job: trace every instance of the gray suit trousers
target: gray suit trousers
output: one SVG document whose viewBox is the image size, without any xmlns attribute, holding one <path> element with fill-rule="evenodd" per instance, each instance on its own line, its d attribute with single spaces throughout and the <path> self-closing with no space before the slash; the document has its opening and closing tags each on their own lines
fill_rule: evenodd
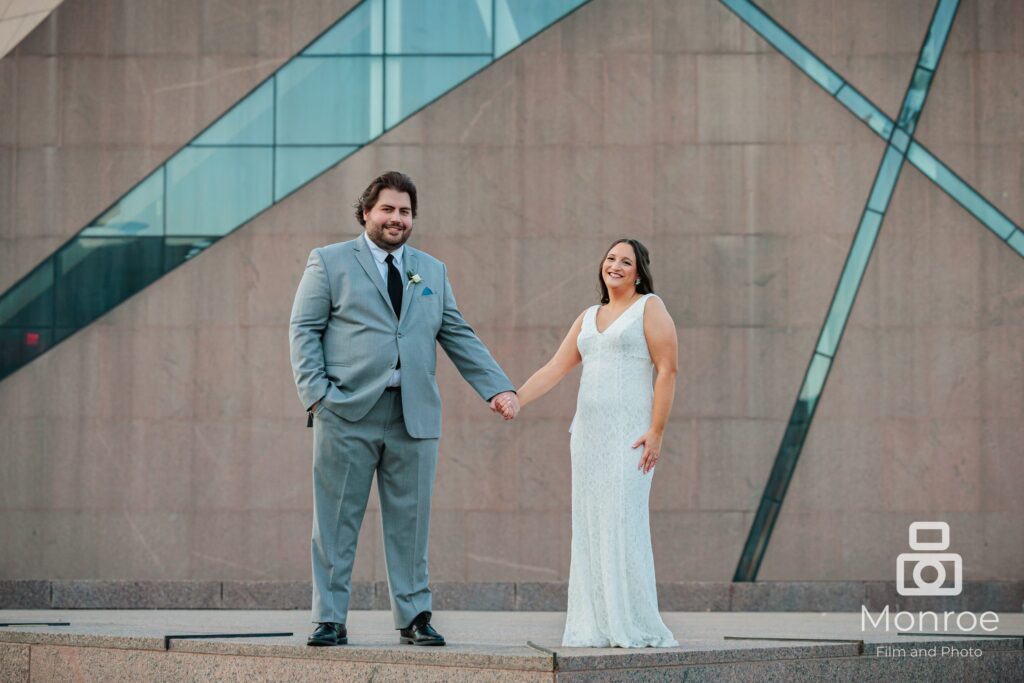
<svg viewBox="0 0 1024 683">
<path fill-rule="evenodd" d="M 313 621 L 346 623 L 351 591 L 351 578 L 359 531 L 364 515 L 374 474 L 378 484 L 386 565 L 395 628 L 405 628 L 421 611 L 432 611 L 432 598 L 428 583 L 428 543 L 430 506 L 438 455 L 438 439 L 415 439 L 409 436 L 404 423 L 400 391 L 385 391 L 367 415 L 359 421 L 348 421 L 318 404 L 314 424 L 314 461 L 313 465 L 314 515 L 312 539 Z"/>
</svg>

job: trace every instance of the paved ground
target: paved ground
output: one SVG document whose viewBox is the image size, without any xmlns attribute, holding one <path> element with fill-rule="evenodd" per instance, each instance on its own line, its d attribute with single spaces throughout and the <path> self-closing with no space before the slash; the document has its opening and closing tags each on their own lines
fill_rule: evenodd
<svg viewBox="0 0 1024 683">
<path fill-rule="evenodd" d="M 302 645 L 313 626 L 306 611 L 142 610 L 0 610 L 0 623 L 31 621 L 70 621 L 70 627 L 0 627 L 0 641 L 5 631 L 61 633 L 88 636 L 111 636 L 138 639 L 160 638 L 169 634 L 193 633 L 294 632 L 292 637 L 253 641 L 287 645 Z M 716 650 L 766 646 L 765 641 L 737 641 L 725 637 L 862 640 L 867 644 L 907 642 L 907 637 L 872 629 L 862 632 L 860 613 L 707 613 L 673 612 L 662 615 L 684 650 Z M 583 654 L 580 650 L 559 646 L 565 615 L 551 612 L 492 612 L 449 611 L 435 613 L 433 623 L 452 645 L 463 651 L 484 651 L 524 646 L 528 640 L 546 649 Z M 390 613 L 382 611 L 351 611 L 348 626 L 351 645 L 365 647 L 398 647 Z M 995 635 L 1024 637 L 1024 613 L 999 614 L 999 624 Z M 919 636 L 912 639 L 948 642 L 949 638 L 925 638 Z M 622 650 L 586 650 L 595 654 L 618 652 Z"/>
</svg>

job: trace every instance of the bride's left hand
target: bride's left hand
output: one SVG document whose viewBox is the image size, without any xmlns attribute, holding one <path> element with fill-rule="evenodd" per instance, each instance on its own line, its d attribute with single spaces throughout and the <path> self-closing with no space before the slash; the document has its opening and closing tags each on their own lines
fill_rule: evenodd
<svg viewBox="0 0 1024 683">
<path fill-rule="evenodd" d="M 662 450 L 662 443 L 663 435 L 652 430 L 646 433 L 635 442 L 631 447 L 635 449 L 643 445 L 644 449 L 643 453 L 638 464 L 638 468 L 645 474 L 652 470 L 655 466 Z"/>
</svg>

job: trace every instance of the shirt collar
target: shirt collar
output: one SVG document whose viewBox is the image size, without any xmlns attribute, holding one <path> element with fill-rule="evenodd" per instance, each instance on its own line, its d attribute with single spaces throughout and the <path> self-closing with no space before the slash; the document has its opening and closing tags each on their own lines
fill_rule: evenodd
<svg viewBox="0 0 1024 683">
<path fill-rule="evenodd" d="M 378 263 L 384 264 L 389 252 L 382 249 L 370 240 L 365 230 L 363 236 L 365 241 L 368 246 L 373 257 Z M 404 254 L 404 244 L 393 252 L 395 266 L 400 270 Z"/>
</svg>

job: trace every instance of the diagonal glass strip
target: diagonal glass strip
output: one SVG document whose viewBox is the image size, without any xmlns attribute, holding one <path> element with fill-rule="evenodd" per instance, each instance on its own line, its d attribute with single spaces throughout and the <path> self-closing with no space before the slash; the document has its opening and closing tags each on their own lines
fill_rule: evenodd
<svg viewBox="0 0 1024 683">
<path fill-rule="evenodd" d="M 239 227 L 494 62 L 499 58 L 590 0 L 447 0 L 433 4 L 417 0 L 363 0 L 93 221 L 47 259 L 0 296 L 0 380 Z"/>
<path fill-rule="evenodd" d="M 867 210 L 863 214 L 849 254 L 847 264 L 842 273 L 816 347 L 817 352 L 829 357 L 834 357 L 853 303 L 855 296 L 882 223 L 883 214 Z M 894 149 L 889 147 L 887 155 Z"/>
<path fill-rule="evenodd" d="M 844 82 L 837 74 L 794 37 L 753 3 L 746 0 L 720 0 L 755 31 L 776 48 L 785 56 L 832 95 L 836 94 Z"/>
<path fill-rule="evenodd" d="M 904 97 L 897 129 L 906 132 L 893 144 L 887 145 L 823 327 L 763 494 L 734 576 L 734 581 L 754 581 L 768 546 L 776 520 L 812 422 L 814 414 L 875 243 L 904 161 L 906 146 L 926 101 L 934 71 L 921 68 L 922 59 L 937 65 L 960 0 L 939 0 L 931 20 L 927 36 L 918 59 L 918 64 Z M 721 0 L 724 4 L 754 7 L 752 3 L 739 0 Z M 755 14 L 763 24 L 764 13 L 759 10 Z"/>
<path fill-rule="evenodd" d="M 994 233 L 1004 240 L 1016 229 L 1015 224 L 991 204 L 937 158 L 917 142 L 912 142 L 909 147 L 907 158 L 920 172 L 932 181 Z"/>
<path fill-rule="evenodd" d="M 1016 229 L 1011 236 L 1007 239 L 1007 243 L 1021 256 L 1024 257 L 1024 230 Z"/>
<path fill-rule="evenodd" d="M 919 67 L 915 70 L 910 87 L 904 100 L 897 122 L 897 126 L 908 134 L 913 134 L 932 80 L 933 72 Z"/>
<path fill-rule="evenodd" d="M 884 215 L 888 207 L 903 161 L 903 156 L 896 147 L 890 146 L 885 153 L 878 172 L 878 177 L 872 188 L 867 205 L 867 209 Z"/>
<path fill-rule="evenodd" d="M 913 151 L 917 143 L 911 143 L 911 135 L 917 122 L 917 115 L 910 120 L 902 107 L 900 119 L 905 129 L 896 128 L 892 119 L 824 62 L 794 38 L 768 15 L 749 0 L 719 0 L 731 9 L 756 32 L 826 90 L 839 102 L 884 140 L 891 140 L 901 152 L 910 149 L 907 159 L 987 227 L 1003 239 L 1018 227 L 992 204 L 923 148 Z M 936 45 L 947 38 L 951 27 L 944 27 L 945 17 L 955 14 L 956 9 L 944 4 L 935 10 L 941 14 L 930 28 L 913 79 L 915 99 L 919 99 L 925 80 L 929 82 L 937 64 Z M 837 91 L 833 91 L 831 77 L 823 80 L 819 75 L 823 73 L 831 74 L 843 84 Z M 942 168 L 934 171 L 936 165 Z"/>
<path fill-rule="evenodd" d="M 891 135 L 893 128 L 893 121 L 851 85 L 847 82 L 836 95 L 836 99 L 881 137 L 888 140 Z"/>
</svg>

